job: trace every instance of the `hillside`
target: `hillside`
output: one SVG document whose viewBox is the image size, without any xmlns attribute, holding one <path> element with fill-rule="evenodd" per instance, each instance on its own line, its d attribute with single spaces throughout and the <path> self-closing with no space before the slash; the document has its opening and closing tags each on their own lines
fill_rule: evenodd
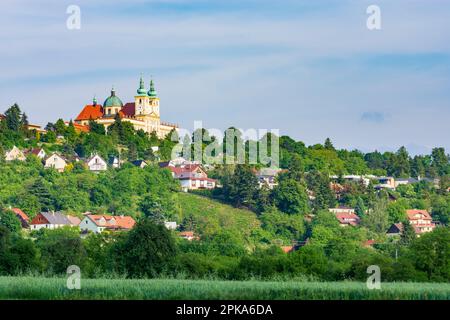
<svg viewBox="0 0 450 320">
<path fill-rule="evenodd" d="M 201 235 L 206 237 L 215 234 L 219 231 L 225 230 L 242 237 L 247 244 L 254 244 L 255 236 L 262 232 L 261 223 L 254 212 L 243 209 L 238 209 L 214 200 L 204 197 L 188 193 L 179 193 L 179 201 L 181 208 L 183 218 L 191 217 L 194 222 L 193 228 Z"/>
</svg>

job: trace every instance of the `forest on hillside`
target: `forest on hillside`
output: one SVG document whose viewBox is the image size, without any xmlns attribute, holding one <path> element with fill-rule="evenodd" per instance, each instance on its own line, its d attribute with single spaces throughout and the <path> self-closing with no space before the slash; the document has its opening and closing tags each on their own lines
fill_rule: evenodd
<svg viewBox="0 0 450 320">
<path fill-rule="evenodd" d="M 0 274 L 35 272 L 47 274 L 61 274 L 69 264 L 78 264 L 91 277 L 107 274 L 124 274 L 131 277 L 146 277 L 183 275 L 194 278 L 213 276 L 226 279 L 310 277 L 323 280 L 365 279 L 367 265 L 380 264 L 387 280 L 450 281 L 450 233 L 448 225 L 450 214 L 449 178 L 450 170 L 449 157 L 443 148 L 434 148 L 431 154 L 411 157 L 403 146 L 396 152 L 368 153 L 335 149 L 330 139 L 319 145 L 309 146 L 285 136 L 279 137 L 281 168 L 286 169 L 278 178 L 278 184 L 274 189 L 260 188 L 254 172 L 262 165 L 218 165 L 207 172 L 210 176 L 219 180 L 222 187 L 196 195 L 180 193 L 180 187 L 168 170 L 159 168 L 156 162 L 169 159 L 175 142 L 168 138 L 162 139 L 137 131 L 118 118 L 109 131 L 92 121 L 90 133 L 77 132 L 72 123 L 66 124 L 61 120 L 48 124 L 46 135 L 27 129 L 28 119 L 16 104 L 8 109 L 0 125 L 0 153 L 4 153 L 14 145 L 23 149 L 41 146 L 48 152 L 57 151 L 68 157 L 76 153 L 83 158 L 95 152 L 105 157 L 121 154 L 126 160 L 145 159 L 152 163 L 143 169 L 128 163 L 117 169 L 111 168 L 99 174 L 92 173 L 80 164 L 75 164 L 63 173 L 44 168 L 40 159 L 31 154 L 25 161 L 5 162 L 2 155 L 0 162 L 0 205 L 3 209 L 0 216 Z M 31 218 L 41 211 L 62 211 L 76 215 L 86 212 L 132 215 L 139 224 L 129 233 L 93 234 L 81 239 L 77 231 L 66 228 L 28 233 L 22 230 L 12 215 L 10 207 L 22 208 Z M 438 186 L 426 180 L 387 191 L 353 182 L 339 181 L 346 189 L 338 197 L 330 187 L 330 175 L 371 174 L 399 177 L 426 177 L 439 179 Z M 405 211 L 412 208 L 428 210 L 439 225 L 435 230 L 418 238 L 407 226 L 402 237 L 395 239 L 386 237 L 386 230 L 392 223 L 407 222 Z M 327 210 L 339 205 L 353 207 L 361 220 L 360 226 L 342 228 L 333 214 Z M 165 221 L 177 221 L 182 230 L 193 230 L 200 235 L 200 240 L 190 242 L 179 238 L 161 225 Z M 285 254 L 279 247 L 308 240 L 308 244 L 293 253 Z M 217 139 L 204 139 L 203 144 L 220 143 Z M 362 245 L 368 240 L 375 240 L 373 248 Z M 159 146 L 158 154 L 153 153 L 151 147 Z M 248 144 L 237 138 L 237 143 Z"/>
</svg>

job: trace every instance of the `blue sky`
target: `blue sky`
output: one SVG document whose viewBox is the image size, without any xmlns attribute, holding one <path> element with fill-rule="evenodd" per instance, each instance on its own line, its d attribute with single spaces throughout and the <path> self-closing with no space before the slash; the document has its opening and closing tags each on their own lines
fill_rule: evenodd
<svg viewBox="0 0 450 320">
<path fill-rule="evenodd" d="M 44 124 L 57 118 L 72 119 L 96 94 L 100 102 L 108 96 L 112 84 L 116 87 L 117 95 L 125 102 L 132 101 L 142 71 L 147 84 L 153 75 L 161 100 L 161 111 L 163 120 L 180 124 L 183 128 L 192 129 L 194 120 L 201 120 L 206 127 L 223 129 L 232 125 L 241 128 L 274 129 L 310 144 L 322 142 L 329 136 L 336 146 L 350 149 L 373 150 L 395 150 L 404 144 L 413 153 L 425 153 L 435 146 L 450 147 L 450 2 L 434 0 L 385 1 L 343 0 L 328 1 L 208 0 L 148 0 L 50 1 L 1 0 L 0 9 L 0 106 L 2 110 L 17 102 L 33 122 Z M 382 30 L 370 32 L 366 27 L 366 9 L 371 3 L 381 7 Z M 81 8 L 81 30 L 66 29 L 66 8 L 73 3 Z"/>
</svg>

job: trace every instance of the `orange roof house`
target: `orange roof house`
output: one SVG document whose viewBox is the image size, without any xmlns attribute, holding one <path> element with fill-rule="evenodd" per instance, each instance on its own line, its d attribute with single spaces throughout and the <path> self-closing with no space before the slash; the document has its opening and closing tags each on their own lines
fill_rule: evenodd
<svg viewBox="0 0 450 320">
<path fill-rule="evenodd" d="M 406 210 L 407 217 L 410 223 L 414 228 L 417 235 L 419 236 L 424 233 L 433 231 L 434 227 L 435 229 L 435 225 L 432 221 L 432 218 L 430 214 L 429 214 L 427 210 L 409 209 L 410 210 Z"/>
<path fill-rule="evenodd" d="M 340 212 L 335 214 L 336 218 L 338 219 L 341 226 L 345 226 L 350 225 L 354 226 L 359 225 L 360 221 L 360 217 L 355 214 L 350 212 Z"/>
<path fill-rule="evenodd" d="M 29 226 L 30 219 L 29 218 L 20 208 L 11 208 L 11 212 L 12 210 L 16 215 L 16 216 L 20 221 L 23 228 L 28 228 Z"/>
<path fill-rule="evenodd" d="M 106 229 L 109 230 L 129 230 L 133 228 L 136 222 L 132 217 L 128 216 L 122 216 L 100 215 L 95 215 L 89 214 L 84 217 L 79 226 L 82 231 L 91 231 L 96 233 L 100 233 Z"/>
</svg>

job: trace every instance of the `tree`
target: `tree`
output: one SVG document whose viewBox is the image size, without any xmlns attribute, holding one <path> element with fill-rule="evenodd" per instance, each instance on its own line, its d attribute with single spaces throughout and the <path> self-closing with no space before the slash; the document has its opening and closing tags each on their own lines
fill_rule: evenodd
<svg viewBox="0 0 450 320">
<path fill-rule="evenodd" d="M 385 233 L 388 226 L 389 220 L 387 209 L 387 200 L 380 198 L 375 203 L 373 206 L 362 219 L 362 224 L 371 230 L 377 233 Z"/>
<path fill-rule="evenodd" d="M 355 208 L 355 211 L 357 215 L 361 218 L 365 215 L 367 209 L 362 198 L 358 196 L 357 201 Z"/>
<path fill-rule="evenodd" d="M 123 271 L 132 277 L 140 277 L 145 276 L 150 277 L 154 277 L 168 267 L 169 264 L 176 255 L 176 249 L 174 241 L 169 231 L 162 224 L 156 224 L 149 219 L 145 218 L 138 222 L 134 228 L 127 234 L 125 238 L 118 242 L 115 246 L 114 253 L 118 263 L 119 271 Z"/>
<path fill-rule="evenodd" d="M 257 193 L 258 184 L 257 179 L 248 165 L 243 165 L 239 164 L 241 165 L 237 165 L 233 174 L 230 179 L 226 179 L 223 187 L 225 196 L 227 200 L 237 207 L 244 206 L 249 208 L 253 208 L 255 204 L 255 197 Z"/>
<path fill-rule="evenodd" d="M 39 177 L 29 188 L 28 193 L 36 197 L 39 202 L 41 206 L 41 210 L 49 211 L 53 209 L 54 209 L 54 207 L 50 191 L 45 181 L 42 177 Z"/>
<path fill-rule="evenodd" d="M 18 105 L 16 103 L 8 109 L 6 110 L 5 114 L 6 120 L 5 118 L 6 124 L 8 129 L 18 132 L 22 127 L 22 116 L 21 111 Z"/>
<path fill-rule="evenodd" d="M 89 123 L 89 128 L 91 133 L 93 133 L 101 135 L 105 135 L 106 133 L 106 132 L 105 128 L 103 124 L 100 124 L 92 120 L 90 120 Z"/>
<path fill-rule="evenodd" d="M 15 213 L 12 211 L 7 209 L 3 209 L 1 210 L 0 211 L 0 225 L 4 226 L 5 227 L 10 231 L 16 233 L 20 231 L 21 229 L 21 224 Z"/>
<path fill-rule="evenodd" d="M 442 176 L 450 173 L 450 165 L 448 156 L 445 153 L 445 149 L 443 148 L 434 148 L 432 151 L 432 166 L 435 170 L 439 176 Z"/>
<path fill-rule="evenodd" d="M 416 233 L 414 227 L 408 222 L 404 222 L 402 223 L 403 227 L 403 231 L 401 235 L 400 242 L 401 244 L 405 245 L 409 245 L 415 238 L 416 240 Z"/>
<path fill-rule="evenodd" d="M 66 134 L 66 125 L 64 121 L 65 120 L 60 119 L 59 118 L 55 124 L 55 132 L 57 136 L 62 135 L 60 136 L 65 136 Z"/>
<path fill-rule="evenodd" d="M 326 138 L 325 142 L 324 143 L 324 148 L 328 150 L 332 150 L 334 151 L 335 149 L 330 139 L 331 138 Z"/>
<path fill-rule="evenodd" d="M 69 227 L 64 227 L 52 230 L 48 229 L 43 229 L 37 238 L 36 243 L 40 250 L 42 256 L 42 260 L 45 266 L 45 270 L 59 274 L 66 273 L 67 268 L 72 265 L 76 265 L 82 268 L 86 260 L 86 253 L 79 235 L 79 231 L 75 228 Z"/>
<path fill-rule="evenodd" d="M 274 199 L 277 206 L 280 210 L 286 213 L 291 214 L 300 214 L 298 213 L 306 214 L 309 210 L 308 201 L 308 196 L 306 192 L 306 188 L 300 183 L 293 179 L 288 178 L 284 178 L 279 181 L 278 185 L 274 189 Z"/>
<path fill-rule="evenodd" d="M 305 228 L 303 220 L 303 216 L 299 215 L 289 215 L 273 209 L 269 211 L 262 214 L 260 218 L 262 222 L 262 227 L 266 230 L 270 232 L 274 237 L 283 239 L 290 244 L 292 240 L 298 240 L 305 233 Z"/>
<path fill-rule="evenodd" d="M 440 227 L 431 232 L 421 235 L 421 237 L 414 240 L 410 247 L 410 259 L 414 262 L 415 268 L 426 273 L 429 280 L 440 282 L 450 282 L 450 270 L 449 266 L 450 256 L 450 229 L 447 227 Z"/>
</svg>

